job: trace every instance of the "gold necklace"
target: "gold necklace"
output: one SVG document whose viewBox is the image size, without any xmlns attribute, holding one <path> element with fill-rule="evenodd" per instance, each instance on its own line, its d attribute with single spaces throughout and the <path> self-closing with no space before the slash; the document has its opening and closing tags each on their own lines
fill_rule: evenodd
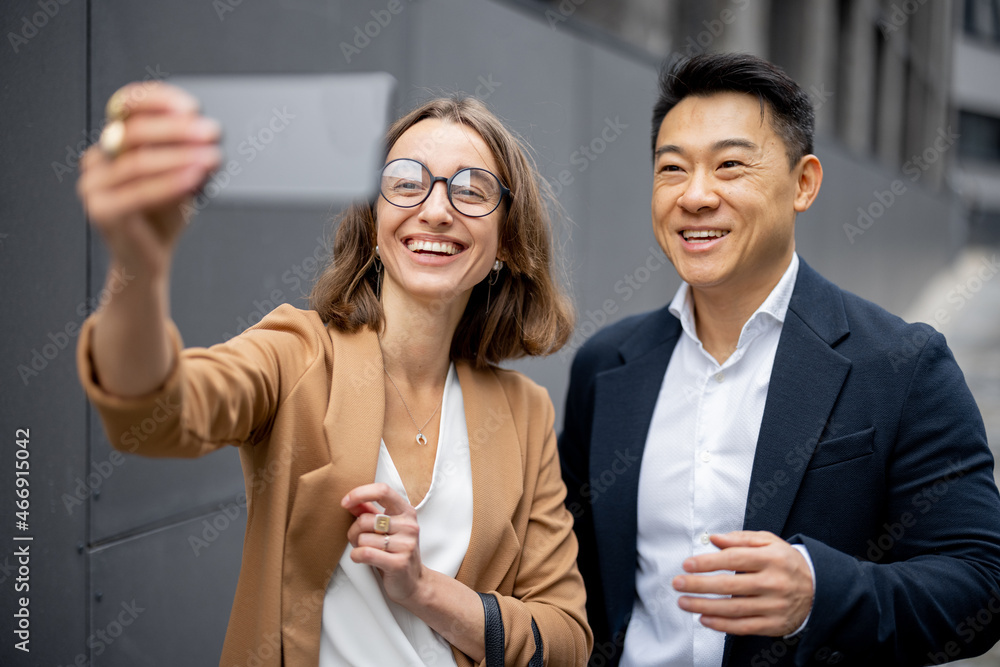
<svg viewBox="0 0 1000 667">
<path fill-rule="evenodd" d="M 440 408 L 440 404 L 435 409 L 431 416 L 425 422 L 423 426 L 418 426 L 397 385 L 388 370 L 384 368 L 385 373 L 394 387 L 413 424 L 417 429 L 417 433 L 415 437 L 416 441 L 419 445 L 426 445 L 427 441 L 426 437 L 423 435 L 422 430 L 433 418 L 437 413 Z M 443 403 L 443 394 L 442 401 Z"/>
<path fill-rule="evenodd" d="M 385 355 L 381 340 L 380 334 L 377 338 L 383 364 L 383 369 L 397 393 L 401 402 L 406 410 L 411 421 L 417 429 L 417 433 L 415 437 L 416 442 L 420 445 L 426 445 L 428 439 L 423 435 L 422 431 L 437 413 L 443 403 L 443 392 L 441 401 L 429 418 L 425 422 L 423 426 L 418 426 L 416 422 L 397 385 L 385 365 Z"/>
</svg>

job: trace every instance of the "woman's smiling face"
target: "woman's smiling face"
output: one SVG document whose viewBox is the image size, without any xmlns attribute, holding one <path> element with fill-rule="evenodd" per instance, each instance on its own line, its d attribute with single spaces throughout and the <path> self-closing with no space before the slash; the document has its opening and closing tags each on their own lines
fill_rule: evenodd
<svg viewBox="0 0 1000 667">
<path fill-rule="evenodd" d="M 376 209 L 377 239 L 381 259 L 386 268 L 384 290 L 400 290 L 411 298 L 428 303 L 450 303 L 460 298 L 466 300 L 473 287 L 486 277 L 498 255 L 499 224 L 505 209 L 502 205 L 485 217 L 469 217 L 456 210 L 449 201 L 445 182 L 434 183 L 426 200 L 413 208 L 400 208 L 379 197 Z M 425 119 L 415 124 L 400 136 L 389 152 L 386 163 L 403 158 L 413 159 L 425 165 L 433 175 L 447 178 L 464 168 L 480 168 L 498 174 L 496 162 L 486 143 L 476 131 L 466 125 L 438 119 Z"/>
</svg>

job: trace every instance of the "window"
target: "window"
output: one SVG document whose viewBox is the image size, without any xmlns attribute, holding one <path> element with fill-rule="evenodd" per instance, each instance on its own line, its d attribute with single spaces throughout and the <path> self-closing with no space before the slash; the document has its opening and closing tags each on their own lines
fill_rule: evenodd
<svg viewBox="0 0 1000 667">
<path fill-rule="evenodd" d="M 966 0 L 964 22 L 966 35 L 1000 44 L 1000 0 Z"/>
<path fill-rule="evenodd" d="M 964 110 L 960 111 L 959 120 L 960 135 L 959 142 L 959 154 L 962 158 L 1000 163 L 1000 118 Z"/>
</svg>

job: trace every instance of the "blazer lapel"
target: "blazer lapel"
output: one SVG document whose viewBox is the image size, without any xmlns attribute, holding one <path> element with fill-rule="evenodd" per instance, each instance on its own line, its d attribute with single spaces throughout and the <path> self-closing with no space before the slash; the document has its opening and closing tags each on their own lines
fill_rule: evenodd
<svg viewBox="0 0 1000 667">
<path fill-rule="evenodd" d="M 346 532 L 355 518 L 339 502 L 351 488 L 374 481 L 384 419 L 384 388 L 382 357 L 375 334 L 366 329 L 353 335 L 332 334 L 334 370 L 327 411 L 323 421 L 329 460 L 299 477 L 289 518 L 284 550 L 282 598 L 282 639 L 285 664 L 316 664 L 318 660 L 323 602 L 328 583 L 347 544 Z M 315 462 L 295 460 L 292 465 L 301 465 L 308 471 Z"/>
<path fill-rule="evenodd" d="M 808 463 L 823 432 L 851 365 L 849 360 L 832 349 L 849 331 L 840 290 L 801 261 L 796 284 L 782 330 L 772 372 L 752 470 L 744 524 L 745 530 L 763 530 L 781 534 Z"/>
<path fill-rule="evenodd" d="M 832 348 L 850 332 L 840 290 L 813 270 L 801 258 L 796 283 L 782 329 L 772 371 L 753 464 L 744 521 L 744 529 L 766 531 L 781 535 L 810 459 L 823 432 L 851 365 L 850 361 Z M 726 635 L 723 665 L 730 665 L 735 643 L 742 638 Z"/>
<path fill-rule="evenodd" d="M 510 520 L 523 493 L 523 482 L 520 440 L 507 397 L 494 371 L 476 371 L 466 361 L 458 361 L 456 369 L 462 391 L 468 433 L 473 487 L 473 523 L 469 548 L 456 576 L 457 580 L 476 590 L 497 590 L 502 582 L 497 573 L 507 572 L 520 552 L 517 537 Z"/>
<path fill-rule="evenodd" d="M 681 330 L 679 321 L 665 307 L 651 315 L 619 350 L 624 365 L 598 374 L 595 381 L 595 405 L 590 447 L 589 488 L 582 493 L 590 499 L 595 527 L 599 526 L 600 539 L 597 546 L 609 625 L 612 634 L 625 627 L 634 602 L 635 584 L 637 520 L 636 516 L 639 473 L 649 427 L 666 369 Z"/>
</svg>

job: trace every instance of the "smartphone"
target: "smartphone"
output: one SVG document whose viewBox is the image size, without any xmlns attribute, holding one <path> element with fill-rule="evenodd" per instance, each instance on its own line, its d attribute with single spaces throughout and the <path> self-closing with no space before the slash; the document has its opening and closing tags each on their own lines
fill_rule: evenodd
<svg viewBox="0 0 1000 667">
<path fill-rule="evenodd" d="M 383 141 L 397 81 L 385 72 L 340 74 L 195 76 L 171 76 L 169 82 L 190 92 L 200 101 L 203 114 L 219 121 L 223 127 L 222 149 L 224 153 L 222 164 L 201 192 L 213 202 L 322 206 L 373 196 L 377 191 L 377 176 L 384 157 Z"/>
</svg>

